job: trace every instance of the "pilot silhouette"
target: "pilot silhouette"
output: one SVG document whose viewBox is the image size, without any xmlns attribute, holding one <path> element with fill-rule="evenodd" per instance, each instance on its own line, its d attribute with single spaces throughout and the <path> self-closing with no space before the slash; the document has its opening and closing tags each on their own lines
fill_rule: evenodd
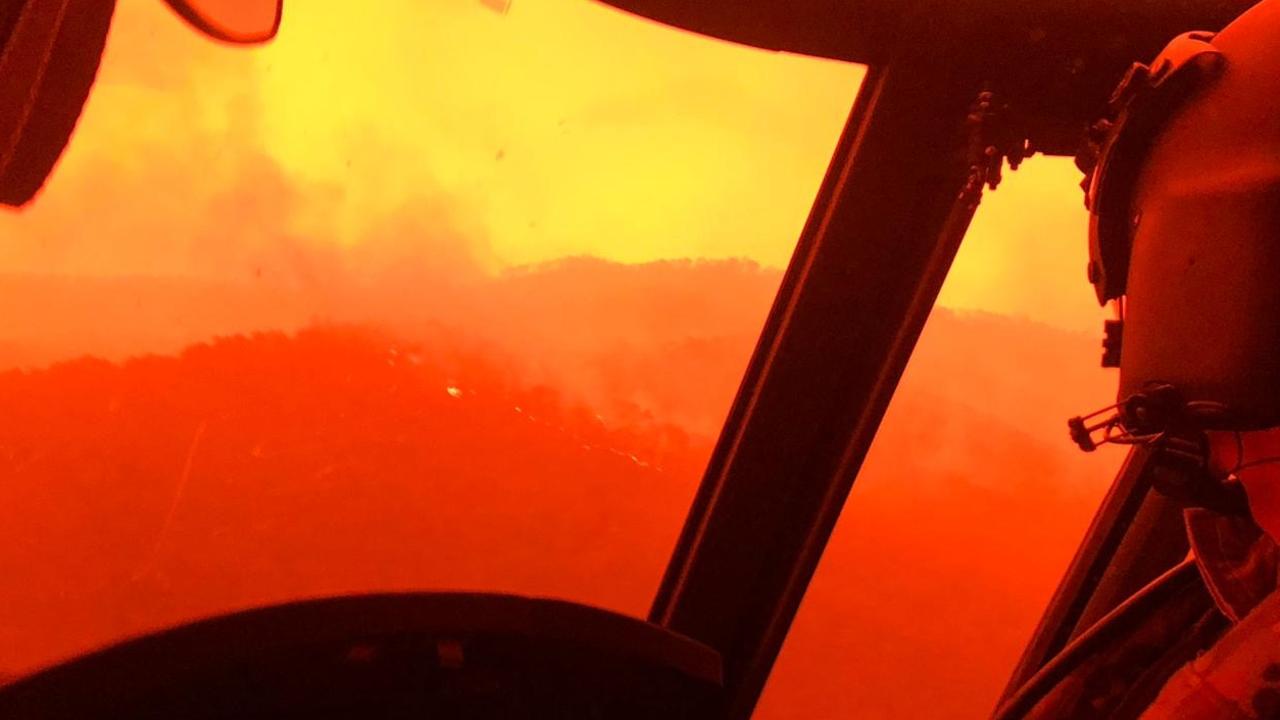
<svg viewBox="0 0 1280 720">
<path fill-rule="evenodd" d="M 1121 318 L 1110 324 L 1104 362 L 1120 367 L 1118 403 L 1108 438 L 1148 446 L 1156 460 L 1153 488 L 1182 504 L 1195 570 L 1125 606 L 1091 629 L 1093 643 L 1076 643 L 1066 671 L 1022 718 L 1280 718 L 1280 593 L 1276 593 L 1280 519 L 1280 0 L 1265 0 L 1218 33 L 1189 33 L 1174 40 L 1151 65 L 1135 65 L 1112 98 L 1112 115 L 1094 127 L 1091 144 L 1077 160 L 1086 173 L 1086 203 L 1091 213 L 1089 278 L 1102 302 L 1115 302 Z"/>
</svg>

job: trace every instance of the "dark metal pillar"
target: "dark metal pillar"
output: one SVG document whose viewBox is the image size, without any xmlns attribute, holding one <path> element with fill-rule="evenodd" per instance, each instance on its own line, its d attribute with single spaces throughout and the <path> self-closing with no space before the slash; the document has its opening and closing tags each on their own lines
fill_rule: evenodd
<svg viewBox="0 0 1280 720">
<path fill-rule="evenodd" d="M 966 117 L 982 78 L 955 62 L 939 63 L 941 52 L 930 59 L 905 59 L 869 71 L 719 441 L 654 604 L 650 619 L 716 648 L 724 656 L 730 718 L 746 718 L 751 713 L 969 221 L 973 207 L 957 200 L 968 176 Z"/>
</svg>

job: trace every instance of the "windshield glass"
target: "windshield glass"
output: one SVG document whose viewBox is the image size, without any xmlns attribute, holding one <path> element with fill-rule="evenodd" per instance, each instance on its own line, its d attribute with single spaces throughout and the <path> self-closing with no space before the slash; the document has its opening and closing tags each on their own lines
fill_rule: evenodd
<svg viewBox="0 0 1280 720">
<path fill-rule="evenodd" d="M 1115 447 L 1085 454 L 1069 440 L 1065 419 L 1110 402 L 1115 393 L 1115 373 L 1099 367 L 1102 313 L 1084 276 L 1086 213 L 1079 198 L 1078 171 L 1068 158 L 1033 157 L 983 199 L 858 478 L 765 691 L 759 715 L 771 718 L 859 717 L 986 717 L 990 712 L 1103 497 L 1124 454 Z"/>
<path fill-rule="evenodd" d="M 0 215 L 0 608 L 0 675 L 11 675 L 135 633 L 215 613 L 315 595 L 405 589 L 491 590 L 563 597 L 643 616 L 858 86 L 859 67 L 752 50 L 676 31 L 583 0 L 501 3 L 476 1 L 290 2 L 278 39 L 263 48 L 237 50 L 197 38 L 156 0 L 121 1 L 98 82 L 69 149 L 44 193 L 27 210 Z"/>
<path fill-rule="evenodd" d="M 0 216 L 0 677 L 11 676 L 130 635 L 217 613 L 304 597 L 385 590 L 464 589 L 556 596 L 644 616 L 862 77 L 858 66 L 747 49 L 661 27 L 583 0 L 389 0 L 356 9 L 335 0 L 291 2 L 275 42 L 246 52 L 196 38 L 155 0 L 121 0 L 98 82 L 66 156 L 34 206 Z M 894 406 L 762 707 L 764 717 L 819 717 L 884 707 L 888 716 L 927 715 L 915 668 L 970 645 L 996 648 L 947 678 L 949 691 L 984 697 L 1007 669 L 1065 562 L 1085 504 L 1048 526 L 991 523 L 1009 508 L 1057 507 L 1044 496 L 1092 499 L 1115 458 L 1089 464 L 1065 459 L 1062 418 L 1098 402 L 1092 297 L 1083 278 L 1083 224 L 1070 163 L 1035 157 L 984 204 Z M 960 598 L 943 611 L 924 597 Z"/>
</svg>

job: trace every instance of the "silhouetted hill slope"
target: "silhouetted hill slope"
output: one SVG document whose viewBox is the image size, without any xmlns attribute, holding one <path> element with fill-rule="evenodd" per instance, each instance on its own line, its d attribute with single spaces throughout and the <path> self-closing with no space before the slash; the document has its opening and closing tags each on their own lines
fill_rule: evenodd
<svg viewBox="0 0 1280 720">
<path fill-rule="evenodd" d="M 387 328 L 400 338 L 436 345 L 462 345 L 500 351 L 526 382 L 547 383 L 587 403 L 608 418 L 648 413 L 698 433 L 716 433 L 777 289 L 781 273 L 744 261 L 672 261 L 627 265 L 591 258 L 573 258 L 490 277 L 465 274 L 452 282 L 405 267 L 379 273 L 336 272 L 322 275 L 324 282 L 274 284 L 258 277 L 234 284 L 193 278 L 0 276 L 0 367 L 35 367 L 88 354 L 114 361 L 145 353 L 172 353 L 213 336 L 268 330 L 296 330 L 316 322 L 357 323 Z M 1000 316 L 939 311 L 934 314 L 911 369 L 932 391 L 1034 424 L 1065 417 L 1063 401 L 1101 405 L 1111 391 L 1109 378 L 1098 370 L 1098 339 Z M 992 387 L 993 393 L 971 393 L 974 384 Z"/>
<path fill-rule="evenodd" d="M 679 525 L 700 458 L 674 428 L 644 427 L 642 438 L 606 428 L 584 411 L 562 406 L 551 391 L 513 388 L 480 360 L 469 361 L 465 376 L 446 370 L 440 359 L 363 331 L 318 328 L 290 338 L 277 334 L 225 339 L 188 349 L 179 357 L 144 357 L 119 365 L 84 359 L 37 372 L 0 375 L 0 561 L 5 573 L 0 668 L 56 656 L 126 633 L 216 611 L 298 596 L 387 588 L 424 587 L 488 588 L 572 596 L 641 613 Z"/>
</svg>

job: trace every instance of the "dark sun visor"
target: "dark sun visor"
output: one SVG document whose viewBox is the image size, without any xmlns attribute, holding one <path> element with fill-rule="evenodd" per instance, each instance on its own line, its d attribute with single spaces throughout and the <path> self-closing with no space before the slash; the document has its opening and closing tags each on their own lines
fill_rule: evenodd
<svg viewBox="0 0 1280 720">
<path fill-rule="evenodd" d="M 116 0 L 0 0 L 0 203 L 15 207 L 27 204 L 42 187 L 68 143 L 97 74 Z M 192 26 L 213 39 L 232 44 L 258 44 L 272 39 L 279 28 L 282 0 L 167 0 L 172 9 Z"/>
</svg>

